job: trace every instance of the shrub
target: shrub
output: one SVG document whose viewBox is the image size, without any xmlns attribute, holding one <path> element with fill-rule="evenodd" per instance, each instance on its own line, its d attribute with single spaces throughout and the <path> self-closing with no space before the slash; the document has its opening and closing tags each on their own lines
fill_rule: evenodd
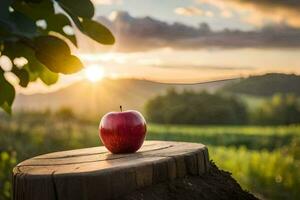
<svg viewBox="0 0 300 200">
<path fill-rule="evenodd" d="M 14 166 L 16 163 L 16 156 L 15 152 L 10 152 L 2 151 L 4 152 L 0 152 L 0 199 L 3 200 L 7 200 L 11 199 L 11 176 L 12 170 Z"/>
<path fill-rule="evenodd" d="M 245 105 L 237 99 L 233 97 L 224 96 L 220 94 L 210 94 L 206 92 L 197 93 L 189 91 L 185 91 L 181 93 L 178 93 L 174 90 L 169 90 L 166 95 L 162 96 L 158 96 L 148 102 L 145 107 L 147 118 L 149 121 L 157 123 L 178 124 L 245 124 L 247 121 L 247 111 Z"/>
<path fill-rule="evenodd" d="M 290 94 L 286 95 L 278 94 L 273 96 L 271 100 L 268 100 L 261 105 L 257 110 L 255 110 L 251 117 L 251 123 L 255 124 L 268 125 L 284 125 L 300 123 L 300 108 L 299 104 L 295 95 Z"/>
</svg>

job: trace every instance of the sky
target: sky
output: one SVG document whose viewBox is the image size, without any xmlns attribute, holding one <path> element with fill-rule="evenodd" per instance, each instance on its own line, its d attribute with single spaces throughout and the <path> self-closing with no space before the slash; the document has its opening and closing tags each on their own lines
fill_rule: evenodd
<svg viewBox="0 0 300 200">
<path fill-rule="evenodd" d="M 112 46 L 103 46 L 94 42 L 78 32 L 79 49 L 72 49 L 82 59 L 86 69 L 74 75 L 62 76 L 58 84 L 46 90 L 50 91 L 66 84 L 83 79 L 95 81 L 104 77 L 114 78 L 125 77 L 131 77 L 166 82 L 193 83 L 237 77 L 243 77 L 255 74 L 261 74 L 269 72 L 300 73 L 300 1 L 294 0 L 171 0 L 93 0 L 96 10 L 94 18 L 109 27 L 116 37 L 116 44 Z M 25 92 L 38 92 L 46 88 L 40 83 L 31 84 Z"/>
</svg>

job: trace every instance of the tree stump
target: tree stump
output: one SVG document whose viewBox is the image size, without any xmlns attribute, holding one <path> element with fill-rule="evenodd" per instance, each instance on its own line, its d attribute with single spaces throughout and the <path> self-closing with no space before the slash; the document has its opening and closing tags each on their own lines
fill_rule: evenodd
<svg viewBox="0 0 300 200">
<path fill-rule="evenodd" d="M 103 147 L 98 147 L 51 153 L 35 157 L 24 161 L 16 166 L 13 171 L 13 188 L 14 200 L 101 200 L 112 199 L 120 197 L 141 188 L 154 184 L 179 178 L 189 175 L 199 175 L 208 171 L 209 165 L 208 149 L 202 144 L 178 142 L 145 141 L 144 145 L 137 153 L 129 154 L 111 154 Z"/>
</svg>

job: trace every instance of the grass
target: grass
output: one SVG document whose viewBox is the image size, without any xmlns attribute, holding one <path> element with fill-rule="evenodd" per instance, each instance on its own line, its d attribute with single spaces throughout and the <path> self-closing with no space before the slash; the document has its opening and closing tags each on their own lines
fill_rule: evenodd
<svg viewBox="0 0 300 200">
<path fill-rule="evenodd" d="M 151 124 L 149 130 L 148 139 L 169 140 L 179 141 L 194 142 L 198 142 L 211 145 L 218 146 L 232 146 L 239 147 L 243 146 L 248 149 L 257 150 L 264 150 L 262 149 L 273 150 L 288 145 L 296 138 L 300 137 L 300 125 L 288 126 L 271 126 L 267 127 L 255 126 L 192 126 L 170 125 L 161 125 Z"/>
<path fill-rule="evenodd" d="M 286 154 L 281 150 L 277 150 L 270 152 L 265 150 L 261 151 L 249 150 L 243 147 L 239 148 L 229 147 L 210 147 L 209 149 L 211 157 L 219 167 L 232 173 L 234 178 L 245 188 L 266 199 L 299 199 L 300 195 L 299 187 L 300 181 L 300 161 L 295 159 L 292 155 Z"/>
<path fill-rule="evenodd" d="M 300 125 L 269 127 L 251 126 L 201 126 L 161 125 L 151 124 L 149 127 L 148 139 L 167 140 L 193 142 L 198 142 L 203 143 L 209 146 L 210 158 L 215 161 L 217 165 L 226 170 L 231 172 L 233 175 L 243 187 L 266 199 L 299 199 L 300 195 L 299 187 L 300 183 Z"/>
<path fill-rule="evenodd" d="M 298 188 L 300 184 L 300 125 L 271 127 L 247 126 L 182 126 L 149 124 L 149 131 L 146 139 L 198 142 L 206 144 L 209 148 L 210 158 L 216 162 L 218 166 L 233 173 L 233 175 L 243 187 L 267 199 L 300 199 L 300 193 Z M 23 113 L 17 114 L 12 118 L 0 116 L 0 199 L 9 199 L 11 195 L 10 175 L 12 167 L 18 162 L 30 157 L 48 152 L 95 146 L 100 145 L 98 137 L 98 123 L 81 120 L 74 118 L 62 118 L 53 114 L 45 113 Z"/>
</svg>

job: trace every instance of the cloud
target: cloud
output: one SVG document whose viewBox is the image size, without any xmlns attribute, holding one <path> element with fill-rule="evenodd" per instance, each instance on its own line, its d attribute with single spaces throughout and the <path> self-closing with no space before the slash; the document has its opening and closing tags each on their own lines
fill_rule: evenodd
<svg viewBox="0 0 300 200">
<path fill-rule="evenodd" d="M 175 13 L 179 15 L 188 16 L 202 16 L 213 17 L 214 14 L 210 11 L 206 11 L 196 7 L 191 6 L 189 7 L 179 7 L 174 10 Z"/>
<path fill-rule="evenodd" d="M 237 2 L 244 5 L 256 5 L 254 6 L 265 10 L 280 9 L 286 9 L 295 11 L 299 11 L 300 5 L 300 1 L 298 0 L 225 0 L 228 1 Z"/>
<path fill-rule="evenodd" d="M 258 69 L 256 67 L 248 66 L 243 66 L 231 67 L 227 66 L 213 65 L 184 65 L 184 69 L 201 70 L 215 70 L 219 71 L 220 70 L 224 71 L 245 70 L 254 70 Z M 179 68 L 177 69 L 182 69 L 182 64 L 178 65 L 174 64 L 170 65 L 166 65 L 160 64 L 154 65 L 152 64 L 148 66 L 155 67 L 164 68 L 173 69 Z"/>
<path fill-rule="evenodd" d="M 285 23 L 291 26 L 296 27 L 300 27 L 300 17 L 299 19 L 300 1 L 298 0 L 197 0 L 195 1 L 201 4 L 209 4 L 219 8 L 221 12 L 231 12 L 233 11 L 239 13 L 243 21 L 259 26 L 263 26 L 265 23 L 269 22 L 278 23 L 276 24 Z"/>
<path fill-rule="evenodd" d="M 230 11 L 228 10 L 224 10 L 221 12 L 221 16 L 224 18 L 231 18 L 233 15 L 234 14 Z"/>
<path fill-rule="evenodd" d="M 170 24 L 150 17 L 146 17 L 136 18 L 131 16 L 126 12 L 115 12 L 110 19 L 103 17 L 98 17 L 98 20 L 110 28 L 113 32 L 117 41 L 113 48 L 114 51 L 131 52 L 136 52 L 161 48 L 184 49 L 188 49 L 192 50 L 197 49 L 222 49 L 245 48 L 296 48 L 300 49 L 300 29 L 295 28 L 282 24 L 280 25 L 266 26 L 260 29 L 250 31 L 232 30 L 225 29 L 220 31 L 215 31 L 211 30 L 209 25 L 205 23 L 199 24 L 198 28 L 179 23 Z M 78 42 L 87 48 L 98 46 L 96 44 L 92 45 L 85 40 L 81 40 Z"/>
</svg>

